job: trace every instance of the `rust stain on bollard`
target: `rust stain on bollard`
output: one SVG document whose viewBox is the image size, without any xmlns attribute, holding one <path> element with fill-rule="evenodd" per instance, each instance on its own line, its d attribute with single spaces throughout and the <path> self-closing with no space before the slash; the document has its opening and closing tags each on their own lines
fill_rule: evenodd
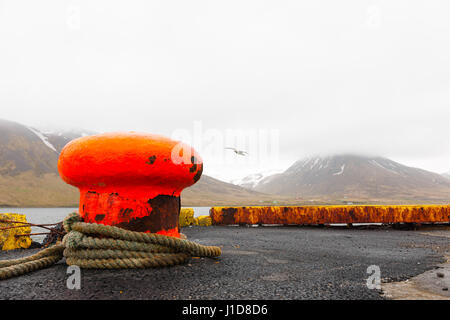
<svg viewBox="0 0 450 320">
<path fill-rule="evenodd" d="M 179 230 L 180 194 L 182 190 L 198 181 L 202 173 L 203 165 L 201 158 L 190 146 L 159 135 L 129 132 L 131 133 L 111 133 L 89 136 L 73 140 L 63 148 L 58 163 L 58 169 L 62 178 L 66 182 L 79 188 L 80 192 L 79 213 L 85 222 L 117 226 L 132 231 L 157 233 L 176 237 L 180 237 Z"/>
<path fill-rule="evenodd" d="M 292 224 L 297 225 L 320 224 L 375 223 L 441 223 L 450 222 L 450 205 L 434 205 L 420 206 L 417 205 L 413 206 L 315 206 L 293 207 L 289 206 L 257 207 L 213 207 L 209 210 L 213 225 L 246 224 Z"/>
</svg>

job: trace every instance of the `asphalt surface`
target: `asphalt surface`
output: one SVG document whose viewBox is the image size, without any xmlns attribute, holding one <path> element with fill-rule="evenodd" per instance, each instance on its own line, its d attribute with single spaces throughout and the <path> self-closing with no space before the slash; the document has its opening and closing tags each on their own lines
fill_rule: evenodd
<svg viewBox="0 0 450 320">
<path fill-rule="evenodd" d="M 444 255 L 450 252 L 449 231 L 440 231 L 434 235 L 432 231 L 409 231 L 381 228 L 366 230 L 358 229 L 302 227 L 189 227 L 182 230 L 189 239 L 205 245 L 217 245 L 222 247 L 223 253 L 219 259 L 193 258 L 188 264 L 168 268 L 139 270 L 82 270 L 81 290 L 68 290 L 66 283 L 68 278 L 67 267 L 63 261 L 52 267 L 8 280 L 0 281 L 0 299 L 191 299 L 384 299 L 379 290 L 366 288 L 366 280 L 369 276 L 366 269 L 372 265 L 379 265 L 383 281 L 402 281 L 432 269 L 438 264 L 444 262 Z M 9 259 L 32 254 L 40 249 L 29 249 L 0 252 L 0 259 Z"/>
</svg>

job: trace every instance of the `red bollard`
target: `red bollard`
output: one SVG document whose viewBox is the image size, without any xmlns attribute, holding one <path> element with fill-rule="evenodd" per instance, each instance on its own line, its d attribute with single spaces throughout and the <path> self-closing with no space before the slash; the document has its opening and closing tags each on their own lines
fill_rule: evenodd
<svg viewBox="0 0 450 320">
<path fill-rule="evenodd" d="M 58 168 L 60 175 L 65 182 L 79 188 L 80 194 L 79 213 L 85 222 L 111 225 L 134 231 L 157 233 L 176 237 L 180 237 L 179 230 L 180 194 L 183 189 L 197 182 L 202 174 L 203 164 L 199 155 L 189 146 L 180 142 L 158 135 L 139 133 L 108 133 L 84 137 L 73 140 L 64 147 L 59 157 Z"/>
</svg>

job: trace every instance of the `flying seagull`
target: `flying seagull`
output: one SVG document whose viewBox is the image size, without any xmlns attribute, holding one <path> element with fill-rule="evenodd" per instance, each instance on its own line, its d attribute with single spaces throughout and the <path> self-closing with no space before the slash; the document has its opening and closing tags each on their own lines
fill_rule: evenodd
<svg viewBox="0 0 450 320">
<path fill-rule="evenodd" d="M 244 156 L 248 154 L 246 151 L 238 150 L 234 148 L 228 147 L 224 148 L 226 149 L 230 149 L 233 150 L 236 154 Z"/>
</svg>

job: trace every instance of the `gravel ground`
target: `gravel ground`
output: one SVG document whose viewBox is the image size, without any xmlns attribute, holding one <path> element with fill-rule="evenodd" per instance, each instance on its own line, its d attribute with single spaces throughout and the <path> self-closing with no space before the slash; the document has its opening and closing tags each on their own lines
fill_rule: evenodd
<svg viewBox="0 0 450 320">
<path fill-rule="evenodd" d="M 219 259 L 193 258 L 188 264 L 162 269 L 130 270 L 82 270 L 81 290 L 71 290 L 67 288 L 67 267 L 63 261 L 52 267 L 16 278 L 0 281 L 0 299 L 195 299 L 364 299 L 384 299 L 376 289 L 367 289 L 366 282 L 368 265 L 379 265 L 383 281 L 402 281 L 432 269 L 438 264 L 444 262 L 444 255 L 450 252 L 449 231 L 407 231 L 382 228 L 370 229 L 321 228 L 311 227 L 214 227 L 189 227 L 182 230 L 189 239 L 205 245 L 217 245 L 222 247 L 223 253 Z M 0 252 L 0 259 L 9 259 L 32 254 L 40 249 Z"/>
</svg>

